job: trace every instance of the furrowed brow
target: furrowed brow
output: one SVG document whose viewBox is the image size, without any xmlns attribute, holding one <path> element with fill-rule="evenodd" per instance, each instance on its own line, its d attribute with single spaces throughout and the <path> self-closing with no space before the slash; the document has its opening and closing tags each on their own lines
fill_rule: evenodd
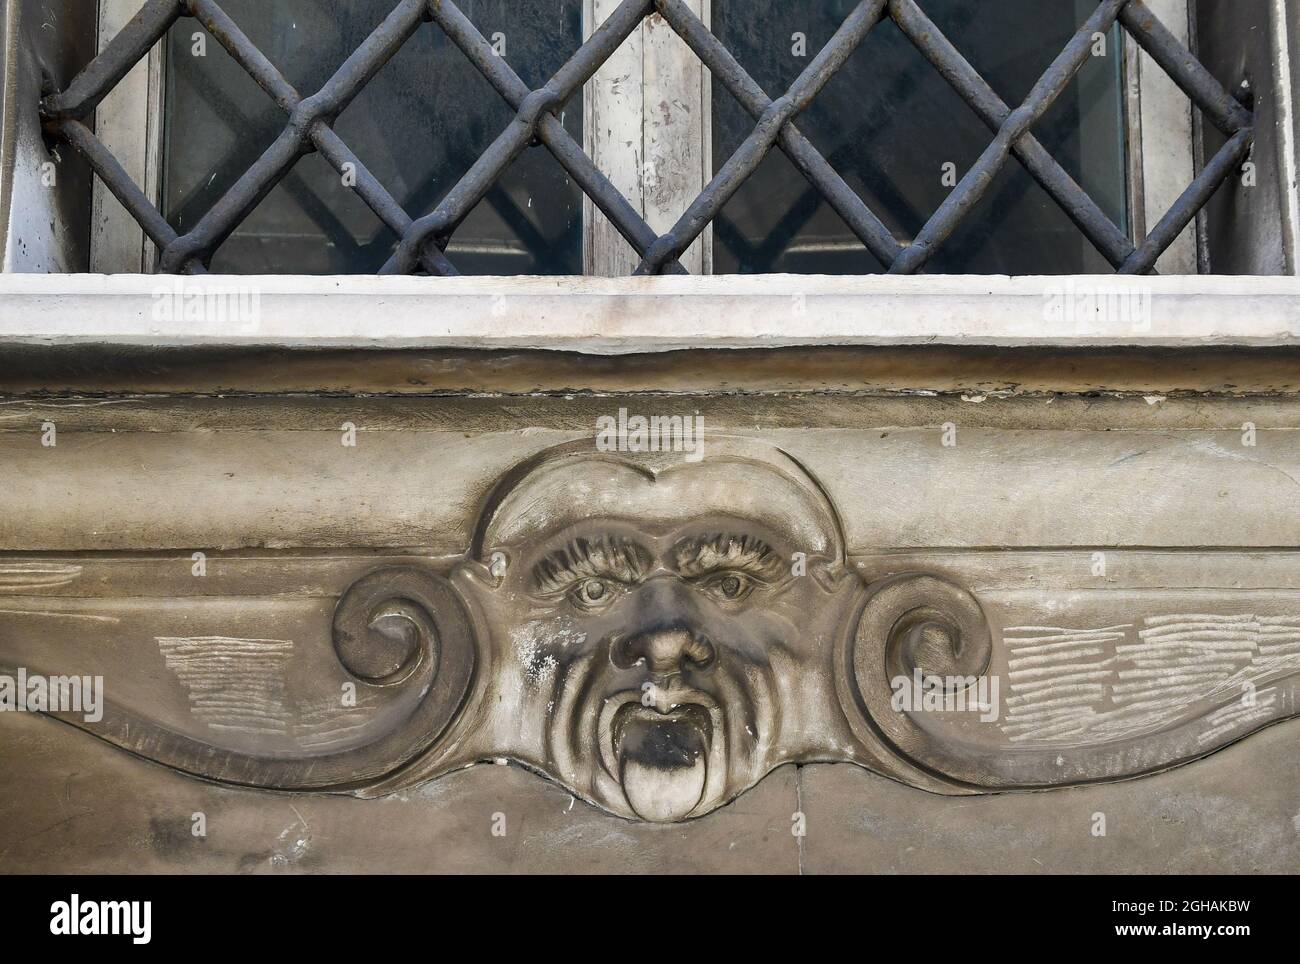
<svg viewBox="0 0 1300 964">
<path fill-rule="evenodd" d="M 565 547 L 550 554 L 536 564 L 532 572 L 532 580 L 536 590 L 544 594 L 563 591 L 579 579 L 597 577 L 613 578 L 626 583 L 638 582 L 648 571 L 652 562 L 652 555 L 643 546 L 628 538 L 616 536 L 605 536 L 590 539 L 580 538 L 571 540 Z"/>
<path fill-rule="evenodd" d="M 768 580 L 777 580 L 785 569 L 785 563 L 766 542 L 754 536 L 727 533 L 701 535 L 681 541 L 673 549 L 674 563 L 679 574 L 689 579 L 722 570 L 737 570 Z"/>
</svg>

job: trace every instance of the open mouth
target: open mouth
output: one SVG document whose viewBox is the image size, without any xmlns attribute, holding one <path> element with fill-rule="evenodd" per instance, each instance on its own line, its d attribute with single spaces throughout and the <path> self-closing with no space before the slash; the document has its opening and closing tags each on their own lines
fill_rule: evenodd
<svg viewBox="0 0 1300 964">
<path fill-rule="evenodd" d="M 709 710 L 698 704 L 680 704 L 664 712 L 653 706 L 645 706 L 638 702 L 627 702 L 616 711 L 610 727 L 612 750 L 619 780 L 629 805 L 642 820 L 669 821 L 684 819 L 701 802 L 708 779 L 708 762 L 713 723 Z"/>
</svg>

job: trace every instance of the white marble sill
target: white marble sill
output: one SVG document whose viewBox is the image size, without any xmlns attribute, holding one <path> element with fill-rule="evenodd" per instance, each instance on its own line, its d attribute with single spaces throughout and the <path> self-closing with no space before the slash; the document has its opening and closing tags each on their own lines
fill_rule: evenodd
<svg viewBox="0 0 1300 964">
<path fill-rule="evenodd" d="M 1024 347 L 1095 347 L 1282 346 L 1300 342 L 1300 278 L 1201 276 L 1118 277 L 890 276 L 843 277 L 790 275 L 626 278 L 467 277 L 444 279 L 407 277 L 211 276 L 196 277 L 0 274 L 0 344 L 82 344 L 406 348 L 548 349 L 616 354 L 695 348 L 748 348 L 824 345 L 876 346 L 922 344 Z"/>
</svg>

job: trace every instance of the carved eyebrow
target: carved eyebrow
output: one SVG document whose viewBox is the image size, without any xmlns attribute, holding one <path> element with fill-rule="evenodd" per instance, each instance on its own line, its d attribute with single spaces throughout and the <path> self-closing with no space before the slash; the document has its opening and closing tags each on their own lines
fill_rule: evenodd
<svg viewBox="0 0 1300 964">
<path fill-rule="evenodd" d="M 603 536 L 594 538 L 575 538 L 564 547 L 550 554 L 538 562 L 533 568 L 532 579 L 536 590 L 544 594 L 565 591 L 575 580 L 601 576 L 613 578 L 626 583 L 638 582 L 652 566 L 653 558 L 650 552 L 632 539 L 620 536 Z"/>
<path fill-rule="evenodd" d="M 763 579 L 777 580 L 785 569 L 785 563 L 766 542 L 754 536 L 726 533 L 702 535 L 681 541 L 673 547 L 673 556 L 677 572 L 684 577 L 693 578 L 722 570 L 738 570 Z"/>
</svg>

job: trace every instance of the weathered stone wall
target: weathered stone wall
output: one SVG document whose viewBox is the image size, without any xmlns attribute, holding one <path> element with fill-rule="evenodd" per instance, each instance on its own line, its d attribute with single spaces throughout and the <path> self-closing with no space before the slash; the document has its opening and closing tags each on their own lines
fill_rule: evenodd
<svg viewBox="0 0 1300 964">
<path fill-rule="evenodd" d="M 1300 792 L 1290 760 L 1300 660 L 1300 447 L 1296 357 L 1288 349 L 1049 353 L 990 349 L 795 349 L 745 352 L 723 367 L 706 352 L 609 360 L 528 353 L 158 353 L 9 349 L 0 440 L 0 660 L 6 667 L 103 676 L 111 708 L 102 721 L 0 712 L 5 789 L 0 793 L 0 866 L 19 870 L 978 871 L 1290 872 L 1300 868 Z M 542 631 L 529 655 L 513 651 L 520 596 L 502 597 L 531 544 L 506 541 L 509 572 L 497 572 L 482 532 L 531 526 L 540 512 L 603 520 L 620 507 L 650 535 L 730 517 L 764 523 L 769 541 L 827 556 L 827 584 L 851 588 L 821 602 L 736 602 L 707 644 L 744 679 L 759 666 L 777 676 L 761 700 L 757 744 L 732 743 L 723 781 L 681 824 L 635 820 L 616 787 L 586 782 L 586 730 L 559 728 L 573 755 L 554 750 L 552 712 L 536 685 L 555 640 Z M 590 464 L 600 420 L 620 412 L 701 418 L 706 452 L 659 472 L 657 489 L 587 487 L 591 518 L 548 488 L 530 490 L 523 510 L 502 510 L 538 459 L 563 484 Z M 340 641 L 338 617 L 368 572 L 414 571 L 387 596 L 426 599 L 423 578 L 454 587 L 469 609 L 463 634 L 440 613 L 427 634 L 443 662 L 389 682 L 367 675 L 405 636 Z M 973 673 L 1000 680 L 999 719 L 987 724 L 954 712 L 883 715 L 870 693 L 878 670 L 964 666 L 985 651 Z M 725 627 L 785 626 L 789 663 L 747 650 Z M 477 650 L 443 710 L 419 715 L 450 668 L 452 643 Z M 810 510 L 781 487 L 796 475 L 816 482 Z M 347 680 L 361 685 L 361 703 L 341 709 L 328 701 Z M 816 546 L 819 505 L 834 511 L 840 531 Z M 671 512 L 655 494 L 668 478 L 684 496 Z M 672 670 L 706 685 L 707 658 Z M 842 538 L 844 574 L 835 575 L 833 540 Z M 773 482 L 747 482 L 759 462 Z M 647 776 L 658 794 L 682 789 Z"/>
</svg>

